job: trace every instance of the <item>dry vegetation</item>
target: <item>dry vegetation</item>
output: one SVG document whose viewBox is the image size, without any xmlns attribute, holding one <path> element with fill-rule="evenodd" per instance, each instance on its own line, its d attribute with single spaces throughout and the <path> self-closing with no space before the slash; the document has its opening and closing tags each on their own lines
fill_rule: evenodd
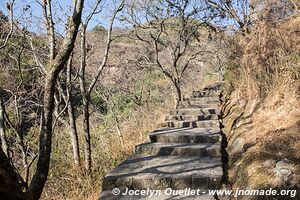
<svg viewBox="0 0 300 200">
<path fill-rule="evenodd" d="M 97 86 L 97 92 L 94 93 L 92 108 L 91 122 L 92 154 L 93 165 L 91 178 L 87 176 L 84 170 L 76 168 L 72 162 L 72 153 L 69 141 L 68 129 L 60 123 L 55 131 L 52 158 L 52 162 L 48 180 L 43 195 L 42 199 L 98 199 L 101 188 L 102 181 L 106 173 L 133 153 L 135 146 L 144 142 L 147 138 L 149 132 L 157 128 L 162 127 L 165 115 L 173 106 L 174 102 L 171 88 L 167 81 L 160 72 L 145 64 L 137 65 L 136 59 L 145 54 L 149 54 L 143 43 L 129 39 L 126 37 L 113 43 L 110 58 L 108 61 L 108 67 L 104 71 Z M 216 61 L 212 59 L 209 63 L 204 63 L 202 59 L 194 60 L 193 67 L 188 71 L 182 87 L 184 95 L 190 95 L 192 90 L 218 81 L 220 77 L 218 70 L 214 65 Z M 110 111 L 102 113 L 96 111 L 104 105 L 108 105 L 108 102 L 97 103 L 101 91 L 110 91 L 112 96 L 110 101 L 114 101 L 118 108 L 117 113 L 119 120 L 119 125 L 122 133 L 124 146 L 121 145 L 117 132 L 116 124 Z M 88 61 L 88 74 L 92 76 L 97 66 L 97 57 L 102 55 L 97 51 L 92 51 L 103 43 L 103 38 L 94 36 L 101 33 L 89 32 L 87 36 L 90 50 L 90 58 Z M 82 132 L 82 125 L 78 123 L 78 133 Z M 84 144 L 82 134 L 80 137 L 80 145 Z M 81 122 L 81 117 L 79 114 L 77 121 Z M 119 29 L 114 34 L 119 35 Z"/>
<path fill-rule="evenodd" d="M 103 177 L 109 171 L 124 159 L 131 155 L 136 145 L 144 141 L 148 132 L 159 126 L 157 123 L 162 120 L 161 118 L 166 111 L 166 108 L 154 109 L 154 106 L 148 107 L 150 106 L 137 109 L 131 112 L 121 124 L 124 144 L 125 144 L 123 148 L 116 134 L 116 130 L 112 124 L 106 126 L 113 128 L 105 128 L 103 121 L 96 116 L 93 116 L 92 127 L 92 147 L 94 150 L 92 155 L 93 159 L 92 178 L 87 178 L 84 171 L 77 169 L 72 166 L 72 160 L 71 149 L 68 138 L 64 137 L 65 133 L 56 133 L 55 138 L 59 143 L 54 149 L 53 164 L 49 179 L 45 190 L 43 199 L 98 199 Z M 65 160 L 65 162 L 61 162 L 61 160 Z M 81 127 L 79 127 L 80 132 Z"/>
<path fill-rule="evenodd" d="M 226 94 L 224 98 L 223 110 L 225 117 L 223 122 L 225 126 L 224 131 L 227 136 L 229 159 L 229 180 L 232 185 L 233 189 L 240 188 L 265 189 L 271 188 L 282 189 L 297 189 L 299 199 L 300 179 L 300 156 L 299 152 L 300 134 L 300 67 L 300 39 L 299 34 L 300 16 L 295 14 L 286 14 L 286 8 L 278 3 L 271 6 L 262 13 L 264 19 L 252 29 L 250 33 L 239 37 L 235 44 L 234 58 L 228 64 L 226 77 L 227 81 Z M 280 162 L 285 164 L 284 169 L 288 169 L 288 175 L 283 175 L 278 167 Z M 280 199 L 288 199 L 292 197 L 276 197 Z"/>
<path fill-rule="evenodd" d="M 244 16 L 244 22 L 240 20 L 241 15 L 234 15 L 234 10 L 239 4 L 233 2 L 242 2 L 247 8 L 237 8 L 237 12 L 249 9 L 248 1 L 225 1 L 229 4 L 224 8 L 221 0 L 208 0 L 204 3 L 210 3 L 211 9 L 201 4 L 199 12 L 208 14 L 204 20 L 215 18 L 214 31 L 207 29 L 202 33 L 197 27 L 192 33 L 202 38 L 197 42 L 192 38 L 184 55 L 179 62 L 181 66 L 197 48 L 206 52 L 190 60 L 189 66 L 180 82 L 183 96 L 188 96 L 193 91 L 225 78 L 226 85 L 224 89 L 223 116 L 224 131 L 228 140 L 229 166 L 229 181 L 233 188 L 291 188 L 299 190 L 300 186 L 300 134 L 300 50 L 300 20 L 297 2 L 269 0 L 251 2 L 258 11 L 251 16 Z M 67 70 L 63 70 L 59 78 L 62 84 L 62 90 L 71 90 L 71 98 L 79 139 L 81 166 L 74 164 L 69 132 L 70 128 L 68 120 L 69 114 L 63 110 L 67 103 L 60 91 L 55 91 L 55 111 L 62 112 L 53 132 L 50 171 L 41 199 L 98 199 L 102 181 L 105 174 L 133 153 L 135 145 L 144 142 L 149 131 L 161 126 L 165 115 L 174 103 L 172 86 L 164 76 L 177 72 L 172 63 L 175 57 L 170 47 L 176 34 L 176 10 L 168 18 L 174 27 L 164 32 L 164 37 L 154 41 L 160 46 L 156 50 L 166 71 L 162 72 L 155 64 L 155 50 L 149 45 L 135 37 L 134 30 L 119 28 L 112 31 L 113 36 L 122 36 L 111 41 L 108 59 L 90 95 L 89 104 L 92 159 L 92 167 L 90 172 L 83 167 L 85 138 L 84 133 L 83 94 L 80 87 L 81 70 L 83 58 L 80 35 L 76 39 L 72 57 L 71 81 L 67 82 Z M 6 47 L 0 51 L 0 99 L 5 107 L 6 117 L 4 122 L 12 163 L 24 179 L 26 175 L 26 169 L 30 167 L 29 181 L 36 170 L 36 158 L 39 152 L 40 119 L 42 114 L 45 77 L 40 66 L 48 66 L 50 62 L 48 45 L 49 37 L 42 34 L 33 34 L 19 23 L 9 40 Z M 86 33 L 86 64 L 85 79 L 87 85 L 91 82 L 105 56 L 106 40 L 108 31 L 99 27 Z M 9 30 L 9 19 L 1 13 L 0 25 L 1 43 Z M 283 161 L 285 168 L 291 172 L 287 177 L 283 177 L 276 171 L 279 161 Z M 172 45 L 182 49 L 186 44 L 179 39 L 184 36 L 185 30 L 177 37 L 180 44 Z M 62 36 L 56 34 L 57 49 L 61 48 Z M 199 21 L 187 19 L 184 23 L 191 22 L 198 26 Z M 233 21 L 237 22 L 233 27 L 222 25 Z M 199 1 L 183 1 L 177 3 L 194 3 L 198 6 Z M 29 162 L 34 161 L 31 167 L 26 166 L 25 156 Z M 165 3 L 173 1 L 158 1 L 166 4 L 171 10 L 176 8 Z M 154 19 L 147 28 L 152 29 Z M 183 6 L 187 12 L 191 9 Z M 144 2 L 140 1 L 141 5 L 145 6 Z M 163 18 L 157 13 L 157 18 Z M 156 30 L 152 34 L 161 32 Z M 255 19 L 252 24 L 251 17 Z M 147 36 L 153 39 L 153 35 Z"/>
</svg>

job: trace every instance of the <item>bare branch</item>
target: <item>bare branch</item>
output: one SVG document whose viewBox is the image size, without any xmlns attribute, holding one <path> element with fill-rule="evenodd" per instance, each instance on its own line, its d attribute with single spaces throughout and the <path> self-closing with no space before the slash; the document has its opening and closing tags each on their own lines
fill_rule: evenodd
<svg viewBox="0 0 300 200">
<path fill-rule="evenodd" d="M 13 20 L 14 22 L 14 17 L 13 13 L 14 5 L 15 0 L 13 0 L 9 3 L 8 4 L 8 8 L 7 8 L 10 14 L 10 27 L 9 32 L 6 37 L 3 44 L 0 47 L 0 49 L 3 49 L 7 44 L 7 43 L 13 32 L 14 23 Z"/>
<path fill-rule="evenodd" d="M 110 24 L 108 29 L 107 40 L 107 44 L 106 44 L 104 56 L 100 65 L 98 68 L 98 69 L 94 78 L 90 84 L 88 88 L 87 93 L 90 93 L 93 89 L 95 85 L 98 80 L 98 79 L 101 74 L 101 73 L 106 65 L 108 59 L 110 47 L 111 47 L 112 38 L 111 33 L 112 35 L 112 30 L 115 19 L 117 15 L 124 7 L 125 0 L 122 0 L 118 7 L 114 12 L 112 17 L 110 21 Z"/>
</svg>

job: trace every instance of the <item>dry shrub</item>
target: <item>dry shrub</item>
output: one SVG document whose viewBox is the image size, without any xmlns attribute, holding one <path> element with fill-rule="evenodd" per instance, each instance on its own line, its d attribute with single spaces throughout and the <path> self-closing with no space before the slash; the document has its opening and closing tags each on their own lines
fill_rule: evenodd
<svg viewBox="0 0 300 200">
<path fill-rule="evenodd" d="M 290 7 L 280 1 L 270 1 L 261 1 L 266 2 L 265 6 L 257 16 L 258 21 L 249 33 L 235 37 L 236 41 L 230 41 L 234 48 L 227 66 L 227 81 L 231 87 L 227 87 L 226 93 L 231 96 L 223 108 L 225 113 L 230 113 L 224 120 L 224 131 L 228 138 L 229 168 L 229 179 L 232 184 L 233 188 L 252 188 L 267 189 L 271 187 L 279 189 L 300 189 L 300 156 L 299 151 L 300 139 L 299 135 L 300 129 L 300 61 L 300 38 L 299 34 L 300 26 L 300 16 Z M 286 181 L 280 179 L 275 172 L 276 164 L 285 159 L 292 173 Z M 252 109 L 252 104 L 256 104 L 255 109 Z M 260 199 L 268 199 L 266 196 Z M 284 199 L 282 196 L 277 199 Z M 241 145 L 237 145 L 238 140 Z"/>
<path fill-rule="evenodd" d="M 282 189 L 295 189 L 299 190 L 300 172 L 300 155 L 298 150 L 300 143 L 300 111 L 299 90 L 297 91 L 293 88 L 299 88 L 299 82 L 292 87 L 288 87 L 278 86 L 280 90 L 273 90 L 268 94 L 264 100 L 246 98 L 246 100 L 241 101 L 238 96 L 238 89 L 231 94 L 231 102 L 226 111 L 231 110 L 232 113 L 224 119 L 225 128 L 223 130 L 227 136 L 228 144 L 227 150 L 229 154 L 229 181 L 231 182 L 233 189 L 240 188 L 265 189 L 273 188 Z M 287 162 L 292 173 L 287 180 L 282 180 L 275 172 L 276 164 L 283 160 Z M 236 145 L 239 140 L 242 145 Z"/>
<path fill-rule="evenodd" d="M 294 81 L 299 81 L 300 73 L 299 61 L 300 39 L 299 35 L 300 23 L 300 15 L 293 14 L 293 10 L 277 1 L 274 3 L 273 1 L 269 1 L 257 16 L 259 22 L 251 28 L 250 33 L 242 35 L 236 36 L 237 40 L 234 46 L 232 58 L 228 64 L 228 73 L 227 78 L 232 81 L 233 87 L 243 89 L 243 95 L 254 97 L 265 97 L 267 93 L 281 85 L 292 85 Z"/>
</svg>

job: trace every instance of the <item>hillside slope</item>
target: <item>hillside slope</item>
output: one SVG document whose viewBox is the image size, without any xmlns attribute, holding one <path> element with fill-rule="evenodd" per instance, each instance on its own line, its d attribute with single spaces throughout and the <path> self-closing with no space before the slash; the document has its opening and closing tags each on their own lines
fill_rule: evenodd
<svg viewBox="0 0 300 200">
<path fill-rule="evenodd" d="M 274 188 L 278 190 L 294 190 L 294 194 L 273 197 L 269 196 L 257 197 L 241 197 L 241 199 L 300 199 L 300 82 L 299 76 L 300 72 L 299 35 L 295 35 L 299 29 L 299 16 L 280 21 L 269 21 L 259 25 L 260 27 L 238 41 L 239 55 L 235 55 L 227 68 L 226 85 L 224 92 L 222 108 L 223 130 L 227 138 L 228 164 L 228 180 L 234 190 L 241 189 L 265 189 Z"/>
</svg>

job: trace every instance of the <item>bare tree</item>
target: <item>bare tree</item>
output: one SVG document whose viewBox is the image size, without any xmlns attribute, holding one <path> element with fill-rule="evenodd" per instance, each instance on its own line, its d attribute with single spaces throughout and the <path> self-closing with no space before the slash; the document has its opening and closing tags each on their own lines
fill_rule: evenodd
<svg viewBox="0 0 300 200">
<path fill-rule="evenodd" d="M 85 163 L 85 167 L 88 173 L 90 173 L 92 160 L 91 154 L 90 127 L 90 121 L 89 119 L 90 115 L 89 110 L 91 93 L 93 90 L 101 74 L 107 63 L 107 62 L 112 41 L 113 41 L 112 34 L 113 25 L 116 17 L 119 12 L 123 9 L 125 0 L 122 0 L 119 5 L 115 9 L 111 18 L 110 23 L 108 28 L 106 44 L 103 57 L 101 63 L 100 63 L 96 72 L 90 83 L 88 84 L 85 77 L 87 52 L 86 43 L 86 29 L 91 18 L 97 11 L 97 7 L 99 4 L 97 4 L 95 8 L 88 16 L 84 22 L 82 22 L 81 29 L 81 45 L 80 49 L 81 53 L 80 76 L 79 75 L 80 81 L 80 88 L 82 97 L 83 111 L 83 121 L 84 141 Z M 99 3 L 102 1 L 97 1 Z"/>
<path fill-rule="evenodd" d="M 53 117 L 52 117 L 54 106 L 54 99 L 55 85 L 58 78 L 59 74 L 64 68 L 68 60 L 73 49 L 78 30 L 81 20 L 81 16 L 83 5 L 84 0 L 76 0 L 75 3 L 73 13 L 71 17 L 69 17 L 67 30 L 67 34 L 60 49 L 57 53 L 53 53 L 50 49 L 50 60 L 45 78 L 44 102 L 41 127 L 39 149 L 39 155 L 37 163 L 37 167 L 34 175 L 27 190 L 20 199 L 39 199 L 46 181 L 49 169 L 51 151 L 52 135 L 52 129 Z M 24 193 L 22 191 L 22 186 L 19 187 L 20 176 L 18 176 L 16 172 L 12 172 L 10 176 L 14 180 L 17 187 L 15 192 L 18 194 Z M 3 166 L 1 162 L 1 167 L 7 171 L 14 171 L 10 165 L 7 157 L 5 155 L 2 159 L 2 149 L 1 151 L 1 160 L 5 161 L 7 163 Z M 48 0 L 46 4 L 44 0 L 44 4 L 47 8 L 48 6 L 47 15 L 51 16 L 51 11 L 52 10 L 48 8 L 51 7 L 51 2 Z M 52 37 L 50 28 L 48 24 L 49 37 Z M 12 177 L 17 177 L 18 181 L 17 179 Z"/>
<path fill-rule="evenodd" d="M 196 1 L 180 0 L 182 1 L 170 1 L 166 0 L 162 1 L 150 1 L 146 3 L 138 0 L 132 3 L 128 9 L 129 17 L 127 18 L 128 22 L 134 25 L 134 33 L 137 38 L 145 43 L 151 50 L 150 55 L 145 56 L 145 60 L 152 65 L 154 65 L 162 72 L 173 88 L 175 103 L 176 108 L 182 100 L 182 83 L 187 71 L 191 66 L 192 61 L 196 59 L 200 55 L 211 52 L 207 50 L 205 41 L 207 40 L 209 35 L 207 33 L 215 29 L 209 24 L 210 16 L 201 16 L 200 12 L 207 8 L 205 5 Z"/>
<path fill-rule="evenodd" d="M 205 0 L 206 4 L 208 5 L 210 9 L 209 9 L 213 14 L 215 21 L 216 22 L 220 24 L 217 25 L 225 24 L 229 24 L 224 21 L 229 19 L 233 21 L 235 23 L 229 23 L 232 29 L 235 30 L 242 31 L 240 32 L 246 33 L 250 31 L 249 27 L 253 22 L 252 16 L 254 11 L 251 2 L 248 0 L 236 0 L 232 1 L 220 0 Z M 229 25 L 228 27 L 225 28 L 229 28 Z"/>
<path fill-rule="evenodd" d="M 50 52 L 50 64 L 48 65 L 44 95 L 44 99 L 43 116 L 41 126 L 39 149 L 39 155 L 37 163 L 37 167 L 34 175 L 31 180 L 29 187 L 26 190 L 27 185 L 14 169 L 11 165 L 7 156 L 3 154 L 2 147 L 1 150 L 1 167 L 6 173 L 7 179 L 12 181 L 11 185 L 14 185 L 14 190 L 12 194 L 8 194 L 8 199 L 12 198 L 23 199 L 39 199 L 40 197 L 46 181 L 49 169 L 51 151 L 52 131 L 52 117 L 54 105 L 54 97 L 55 85 L 59 74 L 63 69 L 72 52 L 80 23 L 84 0 L 76 0 L 74 6 L 73 15 L 69 18 L 68 25 L 67 34 L 63 42 L 63 44 L 58 53 L 52 57 L 53 53 Z M 5 39 L 4 44 L 0 47 L 5 47 L 10 36 Z M 19 143 L 22 144 L 22 138 L 18 133 L 17 135 L 20 141 Z M 12 8 L 13 2 L 8 5 L 12 13 Z M 51 3 L 49 0 L 46 5 L 51 8 Z M 28 181 L 28 172 L 26 176 L 26 181 Z M 9 35 L 11 35 L 13 30 L 12 27 Z M 51 14 L 51 10 L 48 10 L 48 14 Z M 10 23 L 13 24 L 13 18 Z M 28 161 L 24 164 L 28 165 Z M 24 143 L 21 147 L 24 148 Z M 24 193 L 23 186 L 26 192 Z M 18 108 L 17 104 L 15 108 Z"/>
<path fill-rule="evenodd" d="M 72 16 L 68 18 L 67 34 L 60 49 L 55 57 L 50 59 L 50 62 L 45 80 L 45 84 L 43 112 L 40 137 L 39 150 L 39 154 L 36 171 L 32 179 L 28 190 L 27 191 L 29 198 L 34 199 L 39 199 L 46 181 L 49 169 L 50 159 L 51 154 L 52 134 L 52 130 L 54 102 L 55 85 L 58 78 L 59 74 L 64 68 L 73 50 L 75 41 L 78 31 L 81 20 L 81 18 L 84 0 L 76 0 L 74 6 Z M 51 7 L 51 3 L 49 0 L 46 6 Z M 48 15 L 51 15 L 51 9 L 48 10 Z M 48 35 L 52 38 L 51 31 L 47 31 L 51 33 Z"/>
<path fill-rule="evenodd" d="M 55 105 L 56 109 L 55 108 L 54 114 L 56 117 L 56 121 L 58 120 L 68 127 L 69 131 L 70 138 L 70 142 L 72 146 L 74 162 L 76 166 L 80 166 L 80 157 L 78 136 L 75 117 L 74 114 L 74 108 L 72 102 L 72 94 L 71 77 L 72 59 L 72 55 L 66 65 L 66 73 L 61 75 L 66 75 L 66 83 L 63 88 L 63 84 L 59 77 L 56 84 L 57 88 L 55 96 L 60 95 L 62 98 L 66 106 L 66 110 L 68 114 L 68 121 L 60 117 L 65 110 L 59 112 L 59 108 L 63 101 L 55 101 Z M 40 4 L 42 7 L 43 12 L 44 20 L 47 30 L 48 41 L 49 47 L 49 58 L 50 62 L 56 58 L 58 45 L 57 38 L 58 38 L 55 33 L 55 29 L 54 24 L 51 4 L 51 0 L 43 0 Z M 41 72 L 44 77 L 48 72 L 47 68 L 43 62 L 39 59 L 32 41 L 32 37 L 30 37 L 30 43 L 32 51 L 34 55 L 35 61 Z"/>
<path fill-rule="evenodd" d="M 15 177 L 17 177 L 17 183 L 12 183 L 17 185 L 12 187 L 20 188 L 21 187 L 28 188 L 29 174 L 29 169 L 36 157 L 35 155 L 29 163 L 27 148 L 24 142 L 22 127 L 23 120 L 22 119 L 22 115 L 20 111 L 19 98 L 19 91 L 23 84 L 23 78 L 21 66 L 22 59 L 21 58 L 25 48 L 24 43 L 25 36 L 21 31 L 21 35 L 15 35 L 16 37 L 10 46 L 13 46 L 14 52 L 16 52 L 16 56 L 11 54 L 8 49 L 5 54 L 10 58 L 15 61 L 16 67 L 18 74 L 19 81 L 14 91 L 9 90 L 1 87 L 0 90 L 0 132 L 2 148 L 7 157 L 5 162 L 9 163 L 10 161 L 11 166 L 2 166 L 11 174 L 7 174 L 8 179 Z M 5 130 L 5 124 L 16 134 L 16 140 L 18 144 L 20 151 L 22 155 L 22 161 L 24 169 L 24 181 L 21 176 L 13 166 L 13 156 L 10 156 L 10 152 L 6 137 Z M 5 38 L 4 43 L 0 48 L 0 49 L 4 49 L 8 45 L 8 41 L 11 37 L 13 33 L 13 28 L 15 27 L 13 17 L 13 9 L 14 1 L 6 4 L 10 14 L 10 27 L 9 32 Z M 15 108 L 16 122 L 15 124 L 11 121 L 7 114 L 3 100 L 7 95 L 11 97 L 4 103 L 7 104 L 11 99 Z M 17 197 L 22 193 L 22 190 L 18 191 L 15 191 Z M 10 95 L 6 94 L 10 92 Z M 13 177 L 8 178 L 12 175 Z M 20 42 L 17 40 L 20 39 Z M 14 173 L 11 171 L 14 170 Z M 13 152 L 12 148 L 11 152 Z"/>
</svg>

